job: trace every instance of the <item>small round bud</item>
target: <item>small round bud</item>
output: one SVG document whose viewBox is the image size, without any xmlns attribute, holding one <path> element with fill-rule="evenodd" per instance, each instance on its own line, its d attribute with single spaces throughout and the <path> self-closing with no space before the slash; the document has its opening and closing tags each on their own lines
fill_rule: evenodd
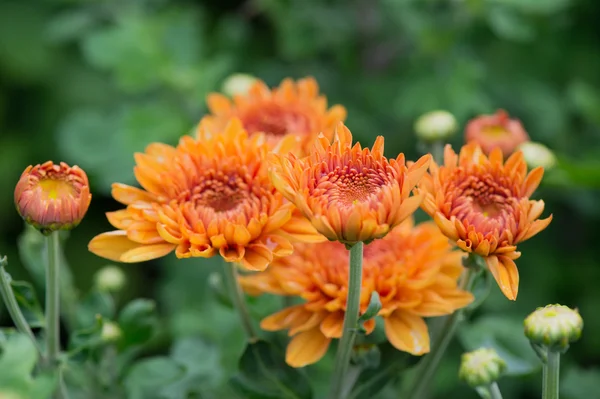
<svg viewBox="0 0 600 399">
<path fill-rule="evenodd" d="M 446 139 L 454 135 L 458 129 L 458 125 L 454 116 L 449 112 L 441 110 L 426 113 L 419 117 L 415 123 L 414 128 L 419 139 L 428 142 L 432 142 Z"/>
<path fill-rule="evenodd" d="M 566 306 L 556 304 L 543 307 L 536 310 L 527 317 L 524 322 L 525 330 L 525 334 L 532 343 L 544 346 L 551 350 L 566 351 L 570 343 L 579 339 L 581 335 L 583 327 L 583 320 L 577 310 L 573 310 Z"/>
<path fill-rule="evenodd" d="M 222 86 L 222 92 L 227 95 L 231 97 L 235 95 L 243 95 L 247 93 L 251 87 L 257 80 L 254 76 L 238 73 L 230 76 L 225 80 Z"/>
<path fill-rule="evenodd" d="M 521 144 L 518 148 L 518 150 L 522 151 L 525 160 L 528 166 L 531 168 L 539 167 L 540 166 L 547 170 L 548 170 L 555 166 L 557 161 L 555 155 L 549 148 L 544 145 L 540 143 L 534 142 L 526 142 Z"/>
<path fill-rule="evenodd" d="M 101 333 L 101 337 L 104 342 L 114 342 L 120 339 L 122 335 L 122 332 L 120 328 L 116 323 L 109 321 L 104 321 Z"/>
<path fill-rule="evenodd" d="M 86 214 L 91 200 L 88 178 L 84 171 L 77 166 L 71 167 L 62 162 L 58 165 L 50 161 L 43 164 L 26 167 L 15 189 L 14 198 L 17 210 L 24 220 L 46 235 L 57 230 L 70 230 L 77 226 Z"/>
<path fill-rule="evenodd" d="M 507 112 L 503 110 L 498 110 L 494 115 L 481 115 L 469 121 L 465 129 L 465 142 L 471 142 L 473 141 L 479 144 L 484 152 L 488 154 L 495 148 L 499 147 L 506 158 L 515 151 L 520 144 L 529 140 L 529 137 L 519 120 L 510 118 Z"/>
<path fill-rule="evenodd" d="M 474 351 L 463 354 L 461 359 L 461 363 L 459 371 L 459 378 L 465 382 L 470 386 L 474 388 L 482 386 L 487 386 L 498 380 L 507 367 L 503 359 L 498 355 L 494 349 L 488 348 L 481 348 Z"/>
<path fill-rule="evenodd" d="M 95 275 L 95 283 L 99 290 L 104 291 L 113 292 L 117 292 L 121 290 L 124 286 L 126 282 L 126 276 L 122 269 L 116 266 L 111 265 L 101 268 Z"/>
</svg>

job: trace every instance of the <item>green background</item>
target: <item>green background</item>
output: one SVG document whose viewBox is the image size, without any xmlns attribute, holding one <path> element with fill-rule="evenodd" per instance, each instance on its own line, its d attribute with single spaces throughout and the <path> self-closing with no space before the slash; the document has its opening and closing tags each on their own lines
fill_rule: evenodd
<svg viewBox="0 0 600 399">
<path fill-rule="evenodd" d="M 518 262 L 521 278 L 518 300 L 514 303 L 503 298 L 496 287 L 474 318 L 478 326 L 463 329 L 436 381 L 437 398 L 476 398 L 476 394 L 457 381 L 458 360 L 464 346 L 486 341 L 486 318 L 491 317 L 506 330 L 500 341 L 522 339 L 522 319 L 537 307 L 555 302 L 579 308 L 585 321 L 584 337 L 566 354 L 563 364 L 563 397 L 567 398 L 599 398 L 597 364 L 600 359 L 600 266 L 596 240 L 600 213 L 600 40 L 598 25 L 600 3 L 595 0 L 250 0 L 178 1 L 156 0 L 73 0 L 1 1 L 0 9 L 0 253 L 8 255 L 13 276 L 29 279 L 19 262 L 16 241 L 24 226 L 14 210 L 13 189 L 24 167 L 51 159 L 80 165 L 88 172 L 94 196 L 88 216 L 68 241 L 67 255 L 78 287 L 85 291 L 91 286 L 93 273 L 107 262 L 88 253 L 85 245 L 95 234 L 112 229 L 102 213 L 120 208 L 109 196 L 110 182 L 133 183 L 133 153 L 156 141 L 174 144 L 204 115 L 206 93 L 220 89 L 225 77 L 238 72 L 253 74 L 273 86 L 286 77 L 315 76 L 331 104 L 343 104 L 348 110 L 347 124 L 362 144 L 371 145 L 376 135 L 385 135 L 387 156 L 404 152 L 410 160 L 420 155 L 412 126 L 418 115 L 437 108 L 452 111 L 462 127 L 472 117 L 502 108 L 521 120 L 532 139 L 548 145 L 559 158 L 559 168 L 549 172 L 535 196 L 546 201 L 546 213 L 555 215 L 548 229 L 519 247 L 523 254 Z M 218 268 L 213 262 L 200 260 L 179 261 L 171 257 L 158 261 L 123 266 L 129 277 L 121 302 L 134 297 L 156 298 L 164 330 L 153 351 L 163 354 L 179 338 L 200 335 L 220 348 L 215 356 L 222 366 L 212 379 L 216 388 L 229 375 L 244 345 L 235 314 L 217 301 L 207 285 L 207 277 Z M 540 372 L 500 380 L 506 398 L 534 398 L 540 396 Z M 259 317 L 278 307 L 278 300 L 266 298 L 254 303 L 253 310 Z M 330 367 L 330 358 L 308 372 L 318 386 L 326 384 L 318 371 Z M 390 388 L 378 398 L 397 397 Z M 10 323 L 5 312 L 1 312 L 3 326 Z M 453 140 L 456 147 L 462 140 L 461 134 Z"/>
</svg>

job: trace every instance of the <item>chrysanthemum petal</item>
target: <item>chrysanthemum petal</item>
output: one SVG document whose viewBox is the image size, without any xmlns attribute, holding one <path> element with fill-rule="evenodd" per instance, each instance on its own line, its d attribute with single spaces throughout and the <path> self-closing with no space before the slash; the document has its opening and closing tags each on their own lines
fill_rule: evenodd
<svg viewBox="0 0 600 399">
<path fill-rule="evenodd" d="M 501 256 L 497 257 L 492 255 L 485 259 L 488 267 L 498 284 L 501 291 L 507 298 L 514 301 L 516 299 L 518 292 L 519 277 L 518 270 L 515 263 L 509 258 L 505 256 Z"/>
<path fill-rule="evenodd" d="M 320 329 L 324 336 L 328 338 L 341 338 L 343 330 L 344 312 L 338 311 L 329 314 L 320 324 Z"/>
<path fill-rule="evenodd" d="M 268 265 L 272 262 L 273 258 L 273 253 L 269 250 L 267 246 L 263 244 L 250 244 L 246 249 L 244 257 L 241 262 L 241 263 L 246 269 L 254 271 L 261 271 L 266 269 Z"/>
<path fill-rule="evenodd" d="M 113 261 L 130 263 L 135 262 L 140 262 L 161 257 L 171 252 L 175 249 L 174 245 L 168 243 L 148 245 L 138 243 L 130 240 L 127 236 L 127 232 L 119 230 L 101 234 L 93 238 L 88 245 L 88 249 L 93 253 L 97 255 Z"/>
<path fill-rule="evenodd" d="M 331 339 L 325 337 L 321 332 L 319 328 L 313 328 L 313 329 L 300 333 L 292 338 L 287 347 L 286 354 L 286 361 L 290 366 L 299 368 L 316 362 L 322 358 L 326 353 Z"/>
<path fill-rule="evenodd" d="M 427 325 L 421 317 L 408 313 L 397 311 L 384 319 L 385 333 L 391 344 L 398 349 L 416 355 L 421 355 L 429 352 L 430 348 L 429 338 Z"/>
</svg>

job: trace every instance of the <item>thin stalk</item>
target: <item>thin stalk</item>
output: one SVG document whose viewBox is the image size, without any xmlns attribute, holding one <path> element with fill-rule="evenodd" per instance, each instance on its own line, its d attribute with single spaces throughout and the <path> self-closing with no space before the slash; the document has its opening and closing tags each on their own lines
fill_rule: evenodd
<svg viewBox="0 0 600 399">
<path fill-rule="evenodd" d="M 421 399 L 426 396 L 426 392 L 445 352 L 463 318 L 463 314 L 464 308 L 456 311 L 448 317 L 440 333 L 435 340 L 429 354 L 425 355 L 417 367 L 416 374 L 409 390 L 408 398 L 415 399 Z M 466 272 L 460 282 L 460 289 L 471 291 L 477 271 L 474 267 L 467 267 Z"/>
<path fill-rule="evenodd" d="M 543 386 L 542 399 L 559 399 L 559 384 L 560 362 L 560 353 L 556 351 L 548 350 L 547 357 L 547 361 L 544 365 L 543 370 Z"/>
<path fill-rule="evenodd" d="M 444 148 L 444 142 L 441 140 L 436 140 L 438 141 L 434 141 L 431 145 L 431 153 L 434 160 L 438 165 L 443 164 Z"/>
<path fill-rule="evenodd" d="M 46 351 L 48 363 L 52 368 L 56 363 L 60 349 L 59 336 L 60 338 L 60 329 L 59 325 L 60 319 L 60 246 L 59 231 L 54 231 L 47 236 L 47 247 L 48 259 L 46 273 L 46 346 Z"/>
<path fill-rule="evenodd" d="M 502 396 L 500 389 L 496 382 L 493 382 L 490 386 L 489 388 L 490 396 L 491 399 L 503 399 Z"/>
<path fill-rule="evenodd" d="M 360 296 L 362 281 L 363 243 L 359 241 L 350 248 L 348 291 L 346 305 L 346 310 L 344 318 L 342 336 L 337 349 L 330 399 L 343 399 L 344 384 L 352 352 L 354 342 L 358 328 L 358 324 L 360 305 Z"/>
<path fill-rule="evenodd" d="M 233 303 L 240 317 L 244 329 L 250 342 L 255 342 L 258 340 L 258 336 L 253 326 L 252 321 L 247 308 L 243 292 L 239 283 L 238 278 L 237 267 L 235 263 L 225 262 L 224 268 L 225 282 Z"/>
<path fill-rule="evenodd" d="M 4 267 L 6 263 L 6 258 L 0 259 L 0 293 L 7 309 L 15 325 L 20 332 L 27 335 L 34 344 L 40 355 L 43 359 L 43 354 L 33 333 L 19 307 L 10 284 L 10 278 Z"/>
</svg>

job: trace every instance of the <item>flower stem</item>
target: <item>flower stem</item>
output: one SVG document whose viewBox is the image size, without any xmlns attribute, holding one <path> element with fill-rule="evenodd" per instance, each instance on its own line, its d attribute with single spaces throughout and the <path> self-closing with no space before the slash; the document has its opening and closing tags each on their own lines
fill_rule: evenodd
<svg viewBox="0 0 600 399">
<path fill-rule="evenodd" d="M 58 357 L 60 349 L 60 342 L 59 344 L 60 332 L 59 326 L 60 320 L 60 261 L 60 240 L 58 231 L 54 231 L 47 236 L 47 255 L 48 253 L 46 276 L 46 347 L 47 359 L 50 366 L 54 367 Z"/>
<path fill-rule="evenodd" d="M 559 399 L 559 383 L 560 361 L 560 352 L 548 350 L 547 356 L 547 360 L 543 368 L 543 386 L 542 399 Z"/>
<path fill-rule="evenodd" d="M 435 339 L 429 354 L 425 355 L 418 365 L 413 381 L 409 389 L 407 397 L 413 399 L 422 399 L 426 397 L 426 392 L 445 352 L 463 318 L 463 314 L 464 309 L 459 309 L 449 316 L 444 324 L 440 333 Z M 471 291 L 478 270 L 473 266 L 468 266 L 460 284 L 460 289 Z"/>
<path fill-rule="evenodd" d="M 10 284 L 10 275 L 5 270 L 5 265 L 7 265 L 6 257 L 0 259 L 0 293 L 4 303 L 15 325 L 20 332 L 27 335 L 31 339 L 43 359 L 43 355 L 36 339 L 32 331 L 19 307 Z"/>
<path fill-rule="evenodd" d="M 359 241 L 350 248 L 348 292 L 347 294 L 346 309 L 343 325 L 343 333 L 337 349 L 330 399 L 343 399 L 342 395 L 344 383 L 350 360 L 354 342 L 358 328 L 358 323 L 360 307 L 360 297 L 362 281 L 363 243 Z"/>
<path fill-rule="evenodd" d="M 490 396 L 491 399 L 502 399 L 502 395 L 500 390 L 499 387 L 496 382 L 493 382 L 490 386 L 489 388 Z"/>
<path fill-rule="evenodd" d="M 443 163 L 444 151 L 444 143 L 442 140 L 438 140 L 434 142 L 433 142 L 431 146 L 431 153 L 433 158 L 435 162 L 439 165 Z"/>
<path fill-rule="evenodd" d="M 253 326 L 252 321 L 247 308 L 243 292 L 238 281 L 237 268 L 236 263 L 225 262 L 225 271 L 224 271 L 227 288 L 230 293 L 232 301 L 240 317 L 244 329 L 251 343 L 258 341 L 258 336 Z"/>
</svg>

